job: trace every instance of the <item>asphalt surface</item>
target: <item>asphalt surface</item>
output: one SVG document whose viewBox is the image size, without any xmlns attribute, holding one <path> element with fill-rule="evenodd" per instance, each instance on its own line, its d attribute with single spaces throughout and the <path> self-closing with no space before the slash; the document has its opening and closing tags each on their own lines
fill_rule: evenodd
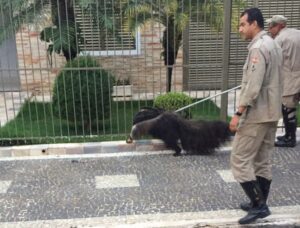
<svg viewBox="0 0 300 228">
<path fill-rule="evenodd" d="M 241 216 L 239 208 L 240 202 L 247 200 L 239 184 L 230 179 L 229 160 L 230 150 L 221 150 L 211 155 L 201 156 L 189 156 L 173 157 L 171 151 L 160 151 L 142 152 L 138 155 L 133 152 L 121 153 L 111 153 L 106 157 L 77 155 L 52 158 L 34 159 L 22 158 L 6 160 L 0 159 L 0 227 L 125 227 L 124 224 L 139 227 L 231 227 L 237 226 L 236 219 Z M 268 203 L 272 211 L 285 215 L 278 220 L 274 217 L 273 223 L 264 222 L 264 227 L 300 227 L 300 143 L 295 148 L 289 149 L 275 148 L 273 159 L 273 180 Z M 214 222 L 208 221 L 204 225 L 196 221 L 205 213 L 210 213 L 215 217 Z M 194 222 L 186 223 L 182 222 L 187 215 L 193 215 Z M 172 214 L 167 223 L 158 223 L 166 220 L 161 217 L 149 218 L 158 215 L 166 216 Z M 293 211 L 290 222 L 288 209 Z M 150 216 L 141 220 L 137 219 L 145 215 Z M 211 218 L 207 214 L 203 218 Z M 175 221 L 181 217 L 181 222 Z M 115 182 L 108 182 L 115 178 Z M 102 177 L 107 178 L 103 182 Z M 88 218 L 91 220 L 79 220 Z M 102 220 L 112 218 L 112 220 Z M 223 223 L 219 222 L 224 219 Z"/>
</svg>

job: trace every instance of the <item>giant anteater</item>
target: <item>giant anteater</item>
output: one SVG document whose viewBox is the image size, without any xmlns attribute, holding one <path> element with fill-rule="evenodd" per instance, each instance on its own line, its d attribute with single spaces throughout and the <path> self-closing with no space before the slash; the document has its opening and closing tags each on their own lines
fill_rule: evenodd
<svg viewBox="0 0 300 228">
<path fill-rule="evenodd" d="M 167 147 L 175 151 L 174 156 L 180 156 L 182 150 L 189 154 L 207 154 L 212 152 L 217 148 L 230 139 L 231 134 L 228 123 L 221 121 L 205 121 L 201 120 L 197 121 L 184 119 L 179 115 L 173 112 L 169 112 L 161 110 L 155 110 L 155 108 L 144 108 L 134 117 L 134 124 L 131 130 L 130 136 L 127 142 L 131 142 L 133 139 L 137 139 L 144 135 L 150 135 L 155 138 L 160 139 L 165 143 Z M 178 144 L 179 140 L 182 148 Z"/>
</svg>

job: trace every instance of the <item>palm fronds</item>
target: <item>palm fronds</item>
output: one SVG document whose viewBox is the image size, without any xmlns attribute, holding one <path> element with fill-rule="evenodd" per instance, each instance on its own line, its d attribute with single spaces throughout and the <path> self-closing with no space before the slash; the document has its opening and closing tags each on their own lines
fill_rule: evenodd
<svg viewBox="0 0 300 228">
<path fill-rule="evenodd" d="M 39 18 L 45 15 L 46 12 L 44 11 L 47 5 L 49 5 L 49 0 L 0 0 L 0 7 L 1 20 L 0 29 L 0 43 L 14 35 L 20 28 L 24 24 L 39 24 Z"/>
</svg>

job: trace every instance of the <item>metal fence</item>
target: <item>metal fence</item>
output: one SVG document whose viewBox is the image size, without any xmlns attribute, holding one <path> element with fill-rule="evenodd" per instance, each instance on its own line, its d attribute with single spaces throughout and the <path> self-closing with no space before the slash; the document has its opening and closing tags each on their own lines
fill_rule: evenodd
<svg viewBox="0 0 300 228">
<path fill-rule="evenodd" d="M 0 0 L 0 140 L 2 145 L 30 143 L 48 143 L 66 141 L 96 141 L 124 139 L 130 130 L 134 114 L 143 106 L 152 106 L 155 97 L 171 92 L 184 93 L 193 98 L 197 105 L 188 109 L 193 118 L 225 118 L 235 110 L 238 89 L 222 96 L 214 96 L 222 91 L 239 85 L 242 74 L 241 70 L 246 54 L 246 43 L 240 39 L 237 31 L 240 12 L 248 7 L 256 6 L 260 7 L 266 19 L 275 14 L 282 14 L 286 16 L 290 27 L 300 28 L 300 2 L 296 0 L 277 1 L 227 0 L 97 0 Z M 213 97 L 202 102 L 198 101 L 209 96 Z"/>
</svg>

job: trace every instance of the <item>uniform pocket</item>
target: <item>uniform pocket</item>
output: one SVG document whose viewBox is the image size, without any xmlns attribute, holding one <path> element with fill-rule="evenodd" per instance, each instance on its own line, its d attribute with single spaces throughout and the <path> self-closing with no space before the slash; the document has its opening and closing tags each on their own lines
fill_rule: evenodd
<svg viewBox="0 0 300 228">
<path fill-rule="evenodd" d="M 238 130 L 240 135 L 245 136 L 256 137 L 257 133 L 257 127 L 256 125 L 248 124 L 242 124 L 239 128 Z"/>
</svg>

